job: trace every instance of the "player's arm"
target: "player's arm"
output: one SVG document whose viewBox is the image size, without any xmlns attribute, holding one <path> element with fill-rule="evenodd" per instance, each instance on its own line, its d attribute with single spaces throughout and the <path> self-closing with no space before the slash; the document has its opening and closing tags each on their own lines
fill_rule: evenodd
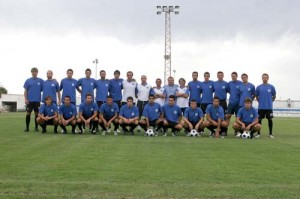
<svg viewBox="0 0 300 199">
<path fill-rule="evenodd" d="M 84 112 L 79 112 L 79 118 L 85 123 L 86 123 L 86 119 L 84 118 L 82 113 Z"/>
<path fill-rule="evenodd" d="M 116 114 L 108 121 L 108 123 L 112 123 L 114 120 L 118 118 L 118 113 L 114 113 Z"/>
<path fill-rule="evenodd" d="M 107 122 L 104 117 L 103 115 L 104 114 L 100 112 L 99 114 L 99 118 L 104 122 L 104 121 Z"/>
<path fill-rule="evenodd" d="M 39 117 L 44 120 L 46 120 L 46 119 L 43 113 L 38 113 L 38 117 Z"/>
<path fill-rule="evenodd" d="M 245 124 L 242 122 L 240 117 L 236 117 L 236 123 L 237 123 L 242 126 L 240 127 L 243 129 L 245 129 Z"/>
<path fill-rule="evenodd" d="M 29 104 L 28 97 L 28 90 L 26 89 L 24 89 L 24 94 L 25 104 L 28 105 Z"/>
<path fill-rule="evenodd" d="M 60 105 L 61 103 L 61 94 L 59 89 L 57 92 L 58 103 L 56 104 Z"/>
</svg>

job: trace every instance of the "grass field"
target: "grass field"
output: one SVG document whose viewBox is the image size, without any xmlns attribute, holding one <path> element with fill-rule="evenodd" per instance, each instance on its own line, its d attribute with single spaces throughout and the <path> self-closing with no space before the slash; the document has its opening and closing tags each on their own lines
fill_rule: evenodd
<svg viewBox="0 0 300 199">
<path fill-rule="evenodd" d="M 87 134 L 83 135 L 60 134 L 56 135 L 52 133 L 42 134 L 33 132 L 33 121 L 31 125 L 31 133 L 23 133 L 24 127 L 25 113 L 6 113 L 0 115 L 0 198 L 221 198 L 300 198 L 300 118 L 274 118 L 274 129 L 275 139 L 269 139 L 266 132 L 267 122 L 263 123 L 262 138 L 250 140 L 234 138 L 231 132 L 226 139 L 213 139 L 206 136 L 195 138 L 183 136 L 171 137 L 146 137 L 139 135 L 132 136 L 94 135 Z"/>
</svg>

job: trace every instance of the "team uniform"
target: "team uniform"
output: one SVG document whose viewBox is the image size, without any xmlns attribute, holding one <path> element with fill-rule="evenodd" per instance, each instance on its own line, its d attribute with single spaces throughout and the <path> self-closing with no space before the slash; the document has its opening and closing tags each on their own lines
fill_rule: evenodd
<svg viewBox="0 0 300 199">
<path fill-rule="evenodd" d="M 185 109 L 184 116 L 192 125 L 194 130 L 197 124 L 201 119 L 202 118 L 204 117 L 204 114 L 202 110 L 200 109 L 202 108 L 197 107 L 193 109 L 190 107 L 189 106 L 186 110 Z M 197 129 L 195 130 L 199 131 L 199 129 Z M 190 129 L 188 130 L 193 130 L 191 129 Z"/>
<path fill-rule="evenodd" d="M 181 108 L 181 112 L 184 113 L 185 110 L 188 106 L 189 108 L 189 98 L 179 97 L 177 97 L 176 100 L 176 104 Z M 183 93 L 189 95 L 189 89 L 187 87 L 183 87 L 183 88 L 179 86 L 176 90 L 176 93 Z"/>
<path fill-rule="evenodd" d="M 115 103 L 114 102 L 110 105 L 106 103 L 102 104 L 99 110 L 99 113 L 104 116 L 102 117 L 107 121 L 111 120 L 115 115 L 119 113 L 119 106 Z M 115 129 L 118 129 L 119 125 L 116 121 L 112 121 L 113 125 L 114 123 Z M 100 126 L 103 128 L 101 129 L 105 129 L 105 127 L 103 123 L 104 122 L 100 123 Z"/>
<path fill-rule="evenodd" d="M 100 79 L 96 81 L 96 101 L 99 109 L 104 102 L 105 104 L 106 98 L 108 96 L 109 88 L 110 83 L 109 80 L 105 79 L 104 80 Z"/>
<path fill-rule="evenodd" d="M 58 82 L 56 80 L 52 80 L 53 79 L 49 80 L 45 80 L 43 83 L 43 94 L 42 101 L 45 102 L 45 98 L 48 96 L 51 96 L 52 100 L 52 103 L 57 104 L 57 96 L 56 98 L 57 92 L 59 92 L 60 91 Z"/>
<path fill-rule="evenodd" d="M 31 77 L 25 81 L 23 88 L 27 90 L 27 98 L 30 104 L 26 105 L 26 111 L 28 112 L 32 112 L 33 109 L 35 111 L 33 112 L 38 112 L 39 106 L 40 108 L 41 97 L 41 93 L 43 90 L 43 83 L 44 81 L 40 78 L 36 77 L 36 78 Z"/>
<path fill-rule="evenodd" d="M 210 80 L 209 81 L 205 81 L 201 82 L 201 108 L 204 114 L 206 110 L 206 107 L 210 104 L 212 104 L 213 100 L 213 94 L 215 90 L 214 89 L 214 82 Z"/>
<path fill-rule="evenodd" d="M 249 83 L 243 84 L 245 83 L 241 83 L 238 89 L 238 93 L 240 97 L 239 106 L 239 107 L 243 107 L 244 105 L 244 101 L 246 97 L 247 99 L 247 97 L 253 100 L 255 95 L 255 88 L 253 84 L 248 82 Z"/>
<path fill-rule="evenodd" d="M 137 82 L 133 81 L 129 82 L 127 80 L 123 80 L 122 84 L 123 86 L 123 92 L 122 101 L 122 105 L 125 105 L 127 103 L 127 99 L 128 97 L 132 97 L 133 99 L 134 104 L 136 102 L 137 86 Z"/>
<path fill-rule="evenodd" d="M 153 92 L 154 96 L 156 94 L 163 94 L 164 92 L 164 88 L 163 87 L 157 88 L 159 87 L 155 87 L 153 88 Z M 164 105 L 165 101 L 165 99 L 163 98 L 157 98 L 156 97 L 155 102 L 161 105 L 162 107 Z"/>
<path fill-rule="evenodd" d="M 245 109 L 247 108 L 243 107 L 238 111 L 237 118 L 241 118 L 239 119 L 244 123 L 246 127 L 253 122 L 258 118 L 258 114 L 256 109 L 253 107 L 249 108 L 251 109 Z"/>
<path fill-rule="evenodd" d="M 112 97 L 114 102 L 119 106 L 120 109 L 121 105 L 122 95 L 123 83 L 122 85 L 123 80 L 122 78 L 118 79 L 117 79 L 113 78 L 115 79 L 110 79 L 109 82 L 110 83 L 109 86 L 109 92 Z"/>
<path fill-rule="evenodd" d="M 209 104 L 206 109 L 206 114 L 210 116 L 212 120 L 216 121 L 217 123 L 220 118 L 223 121 L 225 119 L 224 110 L 220 105 L 216 107 L 213 106 L 213 104 Z M 217 126 L 211 125 L 207 127 L 212 133 L 213 135 L 215 131 L 213 130 L 217 128 Z M 221 126 L 221 132 L 225 132 L 227 130 Z"/>
<path fill-rule="evenodd" d="M 89 103 L 85 102 L 84 102 L 79 105 L 79 113 L 81 113 L 84 119 L 88 119 L 92 116 L 93 116 L 95 112 L 98 112 L 98 107 L 96 103 L 94 102 Z M 98 125 L 97 123 L 98 119 L 93 118 L 90 122 L 90 126 L 92 126 L 91 132 L 94 133 L 93 131 L 97 126 Z M 81 132 L 82 130 L 82 129 L 81 125 L 85 123 L 79 118 L 78 121 L 78 126 L 80 130 Z"/>
<path fill-rule="evenodd" d="M 231 81 L 228 83 L 229 87 L 229 95 L 230 93 L 228 108 L 228 114 L 234 115 L 232 114 L 235 114 L 236 115 L 239 109 L 239 103 L 240 97 L 238 91 L 239 87 L 242 82 L 239 80 L 235 80 L 237 81 Z"/>
<path fill-rule="evenodd" d="M 149 125 L 154 127 L 155 129 L 157 126 L 157 122 L 160 117 L 161 113 L 161 105 L 155 102 L 152 104 L 149 103 L 145 105 L 142 115 L 143 116 L 149 120 Z M 146 132 L 147 127 L 146 125 L 141 124 L 141 126 Z"/>
<path fill-rule="evenodd" d="M 92 95 L 93 101 L 94 99 L 94 90 L 96 87 L 96 80 L 93 78 L 82 78 L 78 80 L 77 84 L 77 88 L 81 87 L 81 102 L 84 102 L 86 98 L 86 94 L 88 94 L 88 93 Z"/>
<path fill-rule="evenodd" d="M 75 105 L 76 105 L 76 89 L 77 83 L 78 81 L 76 79 L 72 78 L 63 78 L 65 79 L 61 80 L 60 87 L 60 91 L 63 90 L 62 95 L 62 99 L 66 98 L 64 97 L 66 96 L 70 96 L 71 100 L 71 103 Z"/>
<path fill-rule="evenodd" d="M 189 101 L 193 100 L 192 99 L 196 100 L 198 108 L 199 106 L 200 108 L 201 98 L 201 82 L 197 80 L 195 81 L 190 81 L 188 84 L 189 94 L 190 98 L 189 96 Z"/>
<path fill-rule="evenodd" d="M 167 121 L 168 122 L 168 126 L 165 126 L 163 127 L 165 132 L 166 132 L 167 128 L 172 128 L 172 131 L 174 131 L 176 130 L 175 127 L 179 122 L 179 118 L 180 119 L 182 115 L 181 110 L 179 106 L 175 104 L 171 106 L 172 105 L 166 104 L 162 107 L 162 112 L 164 116 L 164 117 Z"/>
<path fill-rule="evenodd" d="M 229 91 L 229 86 L 227 82 L 222 80 L 223 81 L 215 81 L 214 84 L 215 96 L 219 97 L 220 103 L 220 107 L 221 105 L 224 111 L 224 113 L 227 113 L 227 104 L 226 100 L 227 98 L 227 94 Z"/>
<path fill-rule="evenodd" d="M 150 94 L 153 94 L 153 90 L 151 85 L 147 83 L 145 85 L 141 84 L 138 84 L 137 87 L 137 95 L 138 97 L 137 106 L 139 110 L 139 115 L 141 116 L 143 112 L 144 107 L 148 104 L 148 98 Z"/>
<path fill-rule="evenodd" d="M 176 90 L 178 87 L 179 86 L 175 84 L 171 86 L 170 85 L 166 85 L 162 88 L 164 88 L 164 94 L 166 95 L 164 104 L 167 104 L 169 100 L 169 96 L 172 95 L 176 96 L 174 95 L 176 95 Z"/>
<path fill-rule="evenodd" d="M 126 104 L 121 107 L 119 115 L 125 118 L 130 119 L 137 117 L 139 117 L 139 112 L 137 107 L 133 105 L 134 106 L 128 107 L 128 105 Z M 130 131 L 133 133 L 133 131 L 138 125 L 139 124 L 130 123 L 132 124 L 121 123 L 120 125 L 122 128 L 124 132 L 128 132 L 126 129 L 127 126 L 131 127 L 130 128 L 129 132 Z"/>
<path fill-rule="evenodd" d="M 67 120 L 73 117 L 74 116 L 76 121 L 77 110 L 75 105 L 71 104 L 69 105 L 71 106 L 65 106 L 67 105 L 63 104 L 59 107 L 59 116 L 60 114 L 62 118 L 63 117 L 66 121 Z M 72 133 L 76 133 L 75 132 L 76 122 L 75 125 L 74 124 L 73 126 L 71 122 L 67 125 L 72 125 L 72 129 Z M 63 130 L 64 130 L 64 133 L 67 133 L 67 131 L 64 125 L 62 124 L 60 125 Z"/>
<path fill-rule="evenodd" d="M 52 117 L 58 112 L 58 109 L 56 104 L 53 103 L 49 106 L 45 104 L 42 104 L 39 110 L 39 113 L 45 117 L 47 116 Z M 54 125 L 53 120 L 52 118 L 51 120 L 45 121 L 45 125 Z"/>
</svg>

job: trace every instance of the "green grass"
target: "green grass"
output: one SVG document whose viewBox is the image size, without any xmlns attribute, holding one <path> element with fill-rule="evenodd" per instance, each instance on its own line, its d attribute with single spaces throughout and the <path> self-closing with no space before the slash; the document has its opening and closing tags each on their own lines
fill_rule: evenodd
<svg viewBox="0 0 300 199">
<path fill-rule="evenodd" d="M 299 133 L 300 125 L 299 118 L 274 118 L 274 125 L 275 139 L 269 139 L 266 132 L 268 123 L 264 121 L 261 139 L 247 140 L 234 138 L 231 132 L 226 139 L 212 139 L 207 137 L 195 138 L 180 136 L 156 137 L 152 138 L 141 136 L 86 135 L 54 135 L 48 128 L 49 133 L 45 134 L 31 132 L 23 133 L 25 113 L 8 113 L 0 115 L 0 198 L 221 198 L 300 198 L 300 141 Z M 31 122 L 31 131 L 34 126 Z"/>
</svg>

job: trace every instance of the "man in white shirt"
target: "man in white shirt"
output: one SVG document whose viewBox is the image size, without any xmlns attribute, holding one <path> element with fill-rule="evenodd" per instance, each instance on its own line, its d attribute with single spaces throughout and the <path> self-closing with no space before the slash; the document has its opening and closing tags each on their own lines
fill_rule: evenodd
<svg viewBox="0 0 300 199">
<path fill-rule="evenodd" d="M 165 88 L 161 87 L 162 81 L 160 78 L 157 78 L 156 81 L 156 87 L 153 88 L 153 90 L 155 98 L 155 102 L 161 105 L 162 106 L 163 106 L 165 101 L 164 89 Z"/>
<path fill-rule="evenodd" d="M 136 101 L 137 87 L 137 83 L 133 78 L 133 73 L 132 71 L 128 71 L 127 74 L 127 80 L 123 80 L 122 85 L 123 83 L 123 92 L 122 101 L 122 105 L 125 105 L 127 102 L 127 98 L 132 96 L 133 100 L 134 105 Z"/>
<path fill-rule="evenodd" d="M 150 93 L 153 94 L 153 91 L 152 86 L 147 83 L 147 77 L 146 75 L 142 75 L 141 78 L 141 84 L 138 84 L 137 89 L 137 96 L 138 100 L 137 102 L 137 106 L 139 110 L 139 115 L 141 116 L 143 112 L 143 110 L 145 106 L 148 102 L 149 95 Z"/>
</svg>

